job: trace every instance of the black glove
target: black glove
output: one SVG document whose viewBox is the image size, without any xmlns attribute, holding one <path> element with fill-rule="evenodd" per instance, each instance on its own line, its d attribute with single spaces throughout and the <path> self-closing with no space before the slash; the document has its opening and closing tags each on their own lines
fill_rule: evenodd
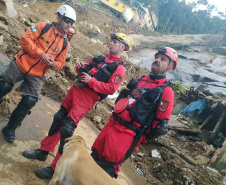
<svg viewBox="0 0 226 185">
<path fill-rule="evenodd" d="M 101 55 L 98 55 L 94 57 L 93 60 L 94 62 L 99 63 L 106 61 L 105 60 L 105 56 Z"/>
<path fill-rule="evenodd" d="M 132 78 L 127 85 L 128 90 L 129 89 L 133 89 L 137 87 L 138 83 L 138 81 L 134 78 Z"/>
<path fill-rule="evenodd" d="M 146 136 L 146 138 L 148 141 L 152 141 L 158 137 L 162 135 L 165 135 L 168 131 L 168 120 L 166 119 L 162 119 L 164 120 L 159 120 L 161 121 L 157 124 L 156 128 L 152 129 Z"/>
</svg>

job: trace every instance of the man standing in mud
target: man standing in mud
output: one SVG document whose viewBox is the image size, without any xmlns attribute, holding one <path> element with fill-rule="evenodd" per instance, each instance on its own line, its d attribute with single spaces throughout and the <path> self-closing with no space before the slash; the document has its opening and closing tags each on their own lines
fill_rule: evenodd
<svg viewBox="0 0 226 185">
<path fill-rule="evenodd" d="M 87 64 L 80 62 L 77 63 L 76 68 L 78 81 L 71 87 L 66 96 L 63 100 L 61 106 L 59 110 L 54 116 L 53 122 L 50 128 L 48 135 L 41 142 L 41 147 L 33 151 L 24 151 L 23 154 L 26 157 L 32 159 L 37 159 L 42 161 L 46 160 L 49 152 L 54 150 L 56 145 L 60 140 L 60 145 L 56 156 L 53 161 L 50 167 L 42 168 L 36 170 L 36 175 L 41 178 L 50 179 L 52 178 L 55 168 L 57 162 L 61 156 L 63 152 L 64 140 L 72 135 L 79 122 L 94 105 L 98 101 L 102 100 L 109 95 L 114 94 L 118 88 L 120 84 L 124 79 L 125 73 L 125 68 L 122 62 L 121 52 L 128 50 L 130 44 L 126 35 L 122 33 L 113 33 L 110 35 L 109 54 L 105 56 L 100 55 L 96 57 L 89 60 Z"/>
<path fill-rule="evenodd" d="M 66 34 L 76 20 L 76 14 L 73 8 L 67 5 L 61 5 L 55 13 L 57 16 L 57 23 L 48 24 L 44 22 L 41 22 L 32 27 L 24 33 L 20 40 L 20 44 L 22 48 L 14 57 L 14 58 L 10 63 L 6 71 L 0 75 L 0 102 L 4 96 L 11 91 L 15 83 L 19 81 L 24 80 L 24 85 L 22 93 L 22 99 L 19 103 L 16 108 L 12 113 L 6 126 L 3 127 L 2 132 L 6 141 L 10 142 L 14 142 L 15 138 L 15 131 L 17 127 L 21 125 L 21 123 L 26 116 L 30 111 L 30 110 L 36 103 L 40 94 L 42 86 L 45 80 L 45 75 L 48 69 L 54 70 L 55 71 L 59 70 L 64 66 L 66 58 L 70 45 L 67 39 L 67 34 Z"/>
<path fill-rule="evenodd" d="M 116 101 L 113 114 L 110 117 L 108 122 L 98 136 L 93 145 L 91 150 L 93 151 L 91 154 L 95 161 L 111 176 L 116 178 L 122 164 L 127 158 L 131 156 L 132 152 L 138 147 L 141 142 L 144 143 L 148 140 L 152 140 L 159 136 L 166 134 L 168 130 L 168 121 L 170 118 L 171 113 L 173 109 L 174 97 L 174 93 L 166 77 L 166 73 L 176 68 L 178 60 L 178 56 L 176 51 L 169 47 L 157 47 L 158 51 L 155 55 L 155 59 L 151 66 L 151 71 L 149 75 L 141 77 L 137 79 L 132 79 L 127 86 L 128 89 L 122 90 Z"/>
</svg>

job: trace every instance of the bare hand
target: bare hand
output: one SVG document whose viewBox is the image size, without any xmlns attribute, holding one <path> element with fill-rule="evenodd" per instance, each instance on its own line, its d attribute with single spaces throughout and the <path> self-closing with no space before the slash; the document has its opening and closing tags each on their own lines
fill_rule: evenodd
<svg viewBox="0 0 226 185">
<path fill-rule="evenodd" d="M 84 72 L 82 72 L 79 77 L 79 80 L 84 83 L 88 84 L 89 82 L 92 78 L 91 76 Z"/>
<path fill-rule="evenodd" d="M 86 64 L 81 61 L 76 64 L 76 68 L 80 69 L 81 68 Z"/>
<path fill-rule="evenodd" d="M 50 67 L 55 65 L 55 63 L 53 59 L 53 56 L 47 53 L 42 53 L 44 54 L 41 54 L 40 58 L 44 64 L 45 63 L 47 66 L 51 66 Z"/>
</svg>

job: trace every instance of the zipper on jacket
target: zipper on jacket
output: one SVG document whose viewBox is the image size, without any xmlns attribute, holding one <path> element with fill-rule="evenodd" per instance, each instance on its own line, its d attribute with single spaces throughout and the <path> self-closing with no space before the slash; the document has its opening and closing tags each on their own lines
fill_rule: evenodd
<svg viewBox="0 0 226 185">
<path fill-rule="evenodd" d="M 47 66 L 46 66 L 43 71 L 43 77 L 44 75 L 46 72 L 45 72 L 47 68 Z"/>
<path fill-rule="evenodd" d="M 31 69 L 39 63 L 41 59 L 39 59 L 34 65 L 30 67 L 30 68 L 25 74 L 27 75 L 31 70 Z M 48 51 L 55 42 L 57 37 L 59 34 L 58 32 L 54 40 L 50 46 L 48 48 L 45 53 L 49 52 Z"/>
<path fill-rule="evenodd" d="M 19 56 L 19 59 L 24 55 L 28 53 L 26 52 L 22 54 Z"/>
</svg>

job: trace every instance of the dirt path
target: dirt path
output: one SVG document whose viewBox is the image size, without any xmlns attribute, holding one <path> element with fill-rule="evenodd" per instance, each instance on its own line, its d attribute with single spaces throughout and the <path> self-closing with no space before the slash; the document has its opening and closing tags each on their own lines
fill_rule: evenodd
<svg viewBox="0 0 226 185">
<path fill-rule="evenodd" d="M 39 147 L 41 139 L 46 135 L 54 114 L 58 109 L 60 104 L 46 97 L 41 96 L 40 100 L 32 110 L 31 115 L 27 116 L 23 122 L 22 126 L 16 130 L 16 141 L 12 144 L 5 141 L 1 132 L 0 137 L 0 185 L 7 185 L 5 184 L 14 185 L 34 185 L 32 184 L 39 185 L 48 184 L 49 180 L 44 180 L 39 178 L 35 176 L 34 171 L 39 168 L 49 166 L 55 156 L 55 152 L 51 153 L 48 158 L 45 162 L 41 162 L 36 160 L 30 160 L 22 156 L 22 151 L 29 149 L 35 149 Z M 80 135 L 85 139 L 89 152 L 92 144 L 98 133 L 97 129 L 95 128 L 89 120 L 83 119 L 74 133 Z M 124 164 L 124 167 L 120 173 L 117 181 L 120 185 L 145 184 L 139 176 L 133 169 L 129 161 Z M 20 95 L 16 92 L 11 92 L 9 96 L 14 99 L 13 100 L 10 105 L 11 112 L 16 105 L 15 103 L 20 100 Z M 8 122 L 8 118 L 0 117 L 0 126 L 1 128 Z"/>
</svg>

